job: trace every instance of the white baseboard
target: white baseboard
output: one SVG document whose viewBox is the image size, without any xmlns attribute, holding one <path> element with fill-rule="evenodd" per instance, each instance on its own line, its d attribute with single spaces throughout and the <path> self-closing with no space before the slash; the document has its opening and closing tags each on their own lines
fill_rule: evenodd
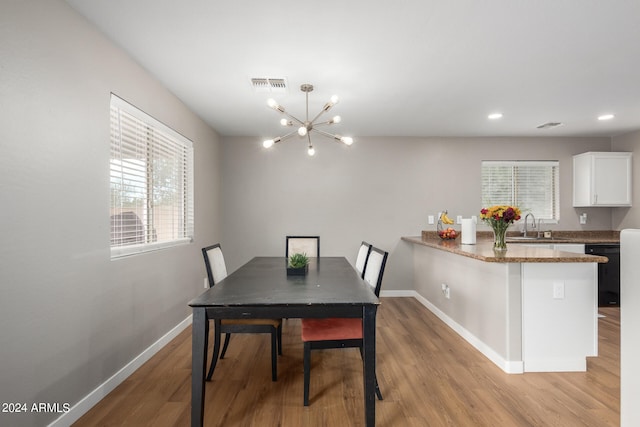
<svg viewBox="0 0 640 427">
<path fill-rule="evenodd" d="M 70 410 L 62 415 L 47 427 L 59 427 L 68 426 L 75 422 L 140 367 L 161 349 L 192 323 L 192 315 L 189 316 L 155 342 L 111 377 L 69 409 Z"/>
<path fill-rule="evenodd" d="M 425 298 L 415 291 L 409 291 L 413 293 L 413 297 L 423 304 L 426 308 L 437 316 L 441 320 L 486 357 L 506 373 L 513 374 L 520 374 L 524 372 L 524 365 L 523 361 L 510 361 L 506 360 L 474 335 L 452 319 Z"/>
</svg>

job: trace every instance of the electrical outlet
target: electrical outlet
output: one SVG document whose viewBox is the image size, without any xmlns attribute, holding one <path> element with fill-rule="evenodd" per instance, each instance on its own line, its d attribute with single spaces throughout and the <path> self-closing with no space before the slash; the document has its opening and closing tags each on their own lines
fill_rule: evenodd
<svg viewBox="0 0 640 427">
<path fill-rule="evenodd" d="M 556 299 L 564 299 L 565 293 L 565 286 L 564 282 L 554 282 L 553 285 L 553 298 Z"/>
<path fill-rule="evenodd" d="M 433 225 L 435 221 L 435 219 L 433 215 L 429 215 L 428 218 L 428 224 Z"/>
<path fill-rule="evenodd" d="M 208 278 L 206 276 L 204 279 L 204 287 L 205 289 L 209 288 L 208 282 Z"/>
<path fill-rule="evenodd" d="M 441 285 L 442 292 L 445 297 L 445 298 L 449 299 L 450 297 L 450 289 L 448 285 L 443 283 Z"/>
<path fill-rule="evenodd" d="M 581 225 L 585 225 L 587 222 L 587 213 L 582 213 L 579 218 L 579 222 Z"/>
</svg>

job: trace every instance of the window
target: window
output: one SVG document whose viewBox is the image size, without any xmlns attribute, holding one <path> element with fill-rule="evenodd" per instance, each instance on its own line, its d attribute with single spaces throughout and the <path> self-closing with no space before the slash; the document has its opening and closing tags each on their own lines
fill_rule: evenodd
<svg viewBox="0 0 640 427">
<path fill-rule="evenodd" d="M 559 206 L 558 202 L 559 194 L 559 165 L 557 161 L 483 161 L 481 174 L 482 186 L 482 207 L 505 204 L 517 206 L 522 210 L 523 214 L 532 213 L 536 219 L 540 219 L 550 222 L 557 222 L 559 218 Z"/>
<path fill-rule="evenodd" d="M 110 190 L 111 194 L 110 213 L 111 241 L 111 259 L 188 242 L 192 241 L 194 225 L 193 202 L 193 149 L 192 142 L 120 98 L 111 94 L 110 157 Z"/>
</svg>

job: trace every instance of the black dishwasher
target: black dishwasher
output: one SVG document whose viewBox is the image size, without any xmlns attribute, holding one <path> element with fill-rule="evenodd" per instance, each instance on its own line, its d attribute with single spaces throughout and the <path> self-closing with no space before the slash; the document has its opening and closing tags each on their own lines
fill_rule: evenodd
<svg viewBox="0 0 640 427">
<path fill-rule="evenodd" d="M 609 263 L 598 263 L 598 303 L 599 307 L 609 307 L 613 306 L 620 307 L 620 244 L 589 244 L 585 245 L 585 254 L 605 256 L 609 259 Z"/>
</svg>

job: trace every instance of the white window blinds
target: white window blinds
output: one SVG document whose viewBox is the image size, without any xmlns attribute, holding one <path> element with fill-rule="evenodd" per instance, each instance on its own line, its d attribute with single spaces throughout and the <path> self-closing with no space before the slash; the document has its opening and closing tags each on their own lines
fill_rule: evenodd
<svg viewBox="0 0 640 427">
<path fill-rule="evenodd" d="M 110 159 L 110 179 L 111 201 L 110 207 L 111 253 L 112 258 L 148 251 L 191 241 L 194 227 L 193 196 L 193 147 L 192 142 L 155 119 L 118 97 L 111 94 Z"/>
<path fill-rule="evenodd" d="M 559 195 L 558 174 L 559 163 L 555 161 L 483 161 L 481 174 L 482 184 L 482 207 L 497 205 L 510 205 L 519 207 L 524 214 L 532 213 L 536 219 L 555 221 L 559 220 L 559 206 L 558 199 Z"/>
</svg>

